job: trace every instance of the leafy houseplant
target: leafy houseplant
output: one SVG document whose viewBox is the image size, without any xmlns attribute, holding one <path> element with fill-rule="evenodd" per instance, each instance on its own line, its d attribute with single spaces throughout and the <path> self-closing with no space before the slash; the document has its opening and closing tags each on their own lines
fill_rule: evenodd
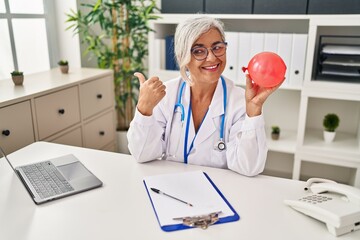
<svg viewBox="0 0 360 240">
<path fill-rule="evenodd" d="M 280 128 L 277 126 L 272 126 L 271 129 L 272 129 L 271 134 L 271 138 L 274 140 L 278 140 L 280 135 Z"/>
<path fill-rule="evenodd" d="M 114 74 L 115 96 L 118 120 L 117 130 L 127 130 L 135 112 L 135 106 L 138 100 L 139 82 L 137 78 L 132 75 L 136 72 L 145 72 L 144 59 L 147 55 L 148 33 L 153 30 L 148 26 L 149 20 L 153 20 L 159 18 L 153 14 L 157 9 L 156 4 L 156 0 L 97 0 L 95 4 L 83 3 L 80 5 L 89 11 L 85 13 L 79 11 L 68 14 L 67 22 L 74 23 L 67 28 L 72 29 L 79 35 L 81 40 L 87 47 L 84 54 L 92 53 L 97 59 L 97 63 L 99 68 L 113 69 Z"/>
<path fill-rule="evenodd" d="M 24 77 L 23 72 L 14 70 L 15 71 L 11 72 L 12 79 L 15 85 L 22 85 L 23 83 Z"/>
<path fill-rule="evenodd" d="M 336 132 L 335 131 L 338 126 L 339 126 L 340 120 L 336 113 L 330 113 L 326 115 L 325 116 L 323 120 L 324 134 L 325 143 L 326 142 L 331 142 L 334 140 Z"/>
<path fill-rule="evenodd" d="M 61 72 L 65 74 L 67 74 L 69 70 L 69 65 L 67 60 L 60 60 L 58 63 L 58 64 L 60 67 Z"/>
</svg>

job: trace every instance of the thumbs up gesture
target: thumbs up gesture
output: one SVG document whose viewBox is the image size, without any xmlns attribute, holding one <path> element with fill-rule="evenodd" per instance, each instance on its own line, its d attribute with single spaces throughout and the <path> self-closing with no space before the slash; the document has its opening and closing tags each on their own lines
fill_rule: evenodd
<svg viewBox="0 0 360 240">
<path fill-rule="evenodd" d="M 137 108 L 140 113 L 146 116 L 148 116 L 152 115 L 154 107 L 156 106 L 165 95 L 166 94 L 165 89 L 166 88 L 162 81 L 157 77 L 152 77 L 147 80 L 145 78 L 143 74 L 138 72 L 137 72 L 133 75 L 135 76 L 139 79 L 140 85 L 139 99 L 138 100 Z"/>
</svg>

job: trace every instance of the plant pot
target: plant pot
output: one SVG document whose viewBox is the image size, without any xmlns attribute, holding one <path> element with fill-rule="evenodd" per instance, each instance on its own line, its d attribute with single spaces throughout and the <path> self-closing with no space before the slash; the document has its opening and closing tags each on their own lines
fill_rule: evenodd
<svg viewBox="0 0 360 240">
<path fill-rule="evenodd" d="M 128 131 L 117 131 L 118 148 L 118 151 L 119 153 L 130 154 L 128 147 L 127 132 Z"/>
<path fill-rule="evenodd" d="M 60 65 L 60 69 L 63 74 L 67 74 L 69 70 L 69 66 L 67 65 Z"/>
<path fill-rule="evenodd" d="M 335 138 L 336 132 L 332 132 L 324 131 L 323 133 L 324 139 L 326 143 L 330 143 L 333 142 L 334 138 Z"/>
<path fill-rule="evenodd" d="M 278 140 L 280 135 L 279 133 L 271 133 L 271 138 L 274 140 Z"/>
<path fill-rule="evenodd" d="M 15 85 L 22 85 L 23 83 L 24 77 L 23 75 L 20 75 L 16 76 L 12 76 L 12 79 Z"/>
</svg>

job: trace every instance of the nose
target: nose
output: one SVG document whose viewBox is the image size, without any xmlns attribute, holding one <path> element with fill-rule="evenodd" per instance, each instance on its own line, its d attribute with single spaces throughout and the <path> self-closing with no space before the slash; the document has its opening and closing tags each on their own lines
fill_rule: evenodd
<svg viewBox="0 0 360 240">
<path fill-rule="evenodd" d="M 214 54 L 211 49 L 206 49 L 208 50 L 208 54 L 206 58 L 206 60 L 212 60 L 217 58 Z"/>
</svg>

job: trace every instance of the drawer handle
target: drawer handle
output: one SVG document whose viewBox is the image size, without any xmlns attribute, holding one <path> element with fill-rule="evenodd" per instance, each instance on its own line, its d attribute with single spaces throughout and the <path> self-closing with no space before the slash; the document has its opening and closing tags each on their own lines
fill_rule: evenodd
<svg viewBox="0 0 360 240">
<path fill-rule="evenodd" d="M 7 136 L 11 135 L 10 134 L 10 130 L 3 130 L 2 133 L 2 135 Z"/>
<path fill-rule="evenodd" d="M 105 132 L 104 131 L 100 131 L 99 134 L 100 136 L 104 136 L 105 134 Z"/>
<path fill-rule="evenodd" d="M 65 113 L 65 109 L 59 109 L 58 112 L 60 114 L 64 114 Z"/>
<path fill-rule="evenodd" d="M 100 99 L 102 99 L 102 94 L 97 94 L 97 98 Z"/>
</svg>

